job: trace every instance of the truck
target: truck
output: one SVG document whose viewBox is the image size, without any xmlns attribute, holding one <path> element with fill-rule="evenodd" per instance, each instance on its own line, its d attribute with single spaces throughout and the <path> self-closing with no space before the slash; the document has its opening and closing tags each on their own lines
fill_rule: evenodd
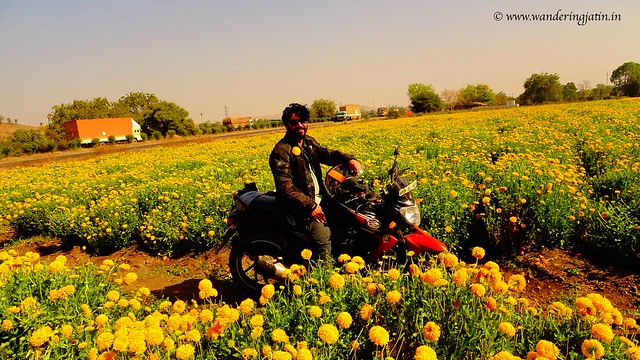
<svg viewBox="0 0 640 360">
<path fill-rule="evenodd" d="M 66 138 L 69 142 L 74 139 L 80 139 L 81 144 L 89 144 L 93 142 L 93 139 L 98 139 L 99 143 L 108 142 L 110 137 L 114 137 L 116 141 L 127 141 L 127 135 L 133 136 L 134 141 L 142 141 L 141 132 L 141 127 L 136 121 L 131 118 L 105 118 L 103 119 L 83 119 L 67 121 L 63 123 Z"/>
<path fill-rule="evenodd" d="M 349 104 L 346 105 L 340 105 L 339 110 L 336 116 L 338 121 L 350 120 L 361 119 L 362 115 L 361 105 Z"/>
</svg>

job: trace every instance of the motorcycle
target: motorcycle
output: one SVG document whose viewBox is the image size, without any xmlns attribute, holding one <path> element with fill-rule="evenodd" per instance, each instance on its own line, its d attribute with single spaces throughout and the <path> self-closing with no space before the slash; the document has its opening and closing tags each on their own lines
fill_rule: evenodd
<svg viewBox="0 0 640 360">
<path fill-rule="evenodd" d="M 325 185 L 331 197 L 323 206 L 332 235 L 333 255 L 348 254 L 352 256 L 360 256 L 368 262 L 381 265 L 385 256 L 394 257 L 398 263 L 404 263 L 407 252 L 436 254 L 447 250 L 447 246 L 420 228 L 420 212 L 412 192 L 418 181 L 411 182 L 402 174 L 409 169 L 399 170 L 397 159 L 400 151 L 395 145 L 393 166 L 388 171 L 390 182 L 377 194 L 369 189 L 368 185 L 356 174 L 352 174 L 345 165 L 334 166 L 326 173 Z M 311 249 L 311 242 L 304 234 L 296 231 L 294 218 L 276 207 L 275 192 L 261 193 L 252 182 L 233 195 L 234 203 L 227 220 L 229 226 L 222 239 L 218 251 L 231 240 L 229 267 L 233 280 L 249 293 L 258 293 L 264 285 L 283 280 L 286 271 L 292 264 L 304 262 L 301 256 L 302 249 Z"/>
</svg>

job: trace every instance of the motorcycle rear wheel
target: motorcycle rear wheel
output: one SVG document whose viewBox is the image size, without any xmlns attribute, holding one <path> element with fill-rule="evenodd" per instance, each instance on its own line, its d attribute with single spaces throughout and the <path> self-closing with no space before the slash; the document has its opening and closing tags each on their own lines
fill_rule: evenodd
<svg viewBox="0 0 640 360">
<path fill-rule="evenodd" d="M 239 285 L 247 292 L 253 296 L 258 296 L 263 286 L 270 284 L 275 284 L 277 280 L 269 267 L 265 265 L 265 259 L 273 260 L 274 263 L 282 263 L 285 255 L 282 244 L 274 237 L 267 234 L 257 234 L 246 236 L 233 244 L 229 257 L 229 266 L 232 277 L 235 283 Z"/>
</svg>

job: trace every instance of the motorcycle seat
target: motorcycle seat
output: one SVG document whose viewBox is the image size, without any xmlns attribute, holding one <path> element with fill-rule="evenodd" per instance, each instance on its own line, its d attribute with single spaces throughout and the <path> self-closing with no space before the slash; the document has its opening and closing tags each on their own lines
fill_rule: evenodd
<svg viewBox="0 0 640 360">
<path fill-rule="evenodd" d="M 264 193 L 257 191 L 248 191 L 239 196 L 240 201 L 249 209 L 253 212 L 267 218 L 274 223 L 287 226 L 291 226 L 295 225 L 295 222 L 291 215 L 283 213 L 282 210 L 277 207 L 275 195 L 271 193 Z"/>
</svg>

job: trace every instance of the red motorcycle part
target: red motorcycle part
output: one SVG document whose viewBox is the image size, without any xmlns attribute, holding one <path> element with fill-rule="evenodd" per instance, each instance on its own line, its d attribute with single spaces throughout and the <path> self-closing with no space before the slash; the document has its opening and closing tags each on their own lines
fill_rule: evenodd
<svg viewBox="0 0 640 360">
<path fill-rule="evenodd" d="M 367 261 L 372 262 L 376 261 L 382 257 L 382 255 L 389 251 L 397 242 L 397 240 L 394 236 L 386 234 L 377 234 L 375 236 L 378 241 L 378 245 L 375 251 L 367 256 Z"/>
<path fill-rule="evenodd" d="M 418 254 L 426 251 L 439 253 L 447 250 L 447 246 L 421 229 L 416 227 L 414 232 L 403 237 L 406 239 L 407 245 L 407 250 L 415 252 L 413 253 Z"/>
</svg>

